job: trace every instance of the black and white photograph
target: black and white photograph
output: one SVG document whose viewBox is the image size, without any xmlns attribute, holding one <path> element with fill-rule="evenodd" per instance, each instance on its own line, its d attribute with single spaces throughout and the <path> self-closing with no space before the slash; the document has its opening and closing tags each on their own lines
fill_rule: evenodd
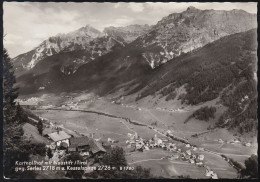
<svg viewBox="0 0 260 182">
<path fill-rule="evenodd" d="M 258 93 L 257 88 L 258 76 L 257 2 L 68 2 L 3 2 L 3 58 L 3 108 L 3 179 L 10 179 L 197 179 L 258 179 Z"/>
</svg>

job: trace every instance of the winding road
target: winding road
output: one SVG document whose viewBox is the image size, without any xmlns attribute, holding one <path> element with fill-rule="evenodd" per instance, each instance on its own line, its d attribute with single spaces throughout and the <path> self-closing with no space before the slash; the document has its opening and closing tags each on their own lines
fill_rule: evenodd
<svg viewBox="0 0 260 182">
<path fill-rule="evenodd" d="M 167 136 L 161 132 L 151 126 L 147 125 L 142 122 L 130 119 L 125 117 L 121 117 L 114 115 L 102 112 L 89 110 L 73 109 L 68 110 L 68 109 L 53 108 L 50 108 L 46 109 L 36 109 L 39 110 L 54 110 L 69 111 L 73 112 L 74 111 L 84 112 L 91 113 L 113 118 L 122 119 L 131 124 L 133 124 L 148 127 L 148 128 L 153 130 L 157 133 L 167 138 L 169 138 L 173 140 L 176 140 L 185 144 L 189 143 L 191 145 L 187 140 L 180 138 L 182 137 L 175 136 L 171 137 Z M 222 155 L 225 155 L 230 156 L 228 155 L 243 156 L 250 157 L 250 155 L 230 154 L 220 153 L 216 152 L 206 149 L 204 149 L 204 151 L 218 156 L 222 158 L 221 154 Z M 164 158 L 159 158 L 161 159 L 149 159 L 137 161 L 128 164 L 133 164 L 148 161 L 157 160 L 161 160 Z M 166 126 L 163 121 L 162 121 L 155 116 L 149 111 L 147 112 L 157 120 L 162 123 Z M 120 122 L 123 124 L 124 124 L 127 129 L 131 131 L 136 132 L 128 126 L 125 122 Z M 31 120 L 35 121 L 39 122 L 38 121 L 32 118 L 30 118 Z M 114 134 L 123 135 L 123 134 L 114 133 Z M 66 128 L 62 127 L 64 128 L 62 129 L 68 129 Z"/>
</svg>

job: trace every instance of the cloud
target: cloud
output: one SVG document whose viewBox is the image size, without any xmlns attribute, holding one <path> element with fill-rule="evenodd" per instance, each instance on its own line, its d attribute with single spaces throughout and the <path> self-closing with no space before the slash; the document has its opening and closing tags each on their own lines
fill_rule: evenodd
<svg viewBox="0 0 260 182">
<path fill-rule="evenodd" d="M 114 25 L 115 26 L 125 26 L 132 23 L 133 21 L 133 19 L 131 18 L 125 17 L 121 17 L 123 18 L 119 18 L 115 20 Z"/>
<path fill-rule="evenodd" d="M 144 8 L 143 4 L 139 3 L 129 3 L 128 7 L 133 11 L 136 12 L 141 12 L 145 9 Z"/>
<path fill-rule="evenodd" d="M 115 8 L 119 8 L 120 6 L 119 2 L 118 4 L 117 2 L 114 6 Z"/>
<path fill-rule="evenodd" d="M 44 40 L 51 36 L 55 35 L 59 33 L 66 33 L 74 30 L 81 27 L 81 23 L 76 21 L 79 16 L 78 12 L 74 10 L 68 11 L 62 10 L 56 11 L 52 8 L 40 9 L 32 3 L 31 4 L 25 3 L 15 3 L 17 2 L 8 3 L 4 2 L 4 33 L 7 34 L 6 38 L 4 42 L 4 46 L 6 47 L 9 52 L 10 56 L 13 57 L 19 54 L 29 51 L 40 44 Z"/>
</svg>

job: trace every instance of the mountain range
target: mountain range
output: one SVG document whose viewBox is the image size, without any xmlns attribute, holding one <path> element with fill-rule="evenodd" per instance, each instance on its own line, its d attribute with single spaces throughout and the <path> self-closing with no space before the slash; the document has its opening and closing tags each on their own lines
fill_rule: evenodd
<svg viewBox="0 0 260 182">
<path fill-rule="evenodd" d="M 257 40 L 256 36 L 257 16 L 241 10 L 224 11 L 220 10 L 200 10 L 189 6 L 186 11 L 179 13 L 173 13 L 159 21 L 156 25 L 151 26 L 145 25 L 132 25 L 125 27 L 106 27 L 102 33 L 88 25 L 70 33 L 57 35 L 46 40 L 34 49 L 13 59 L 20 93 L 24 95 L 33 94 L 70 92 L 89 91 L 102 96 L 120 91 L 124 95 L 135 95 L 137 101 L 151 95 L 159 95 L 166 100 L 180 100 L 182 104 L 193 105 L 204 103 L 218 98 L 222 104 L 228 108 L 219 121 L 219 126 L 227 125 L 231 127 L 245 125 L 243 121 L 247 117 L 251 129 L 255 127 L 256 113 L 253 108 L 257 104 L 256 99 L 257 95 L 256 84 Z M 250 99 L 245 102 L 240 101 L 246 94 Z M 177 93 L 180 88 L 184 89 L 181 95 Z M 225 121 L 231 119 L 229 123 Z"/>
<path fill-rule="evenodd" d="M 139 36 L 146 32 L 150 27 L 147 25 L 133 25 L 126 27 L 109 27 L 104 29 L 104 32 L 100 32 L 100 31 L 88 25 L 75 31 L 65 34 L 59 34 L 48 39 L 44 41 L 38 46 L 32 50 L 24 54 L 22 54 L 14 58 L 13 61 L 17 69 L 16 74 L 20 75 L 29 70 L 33 68 L 37 63 L 45 58 L 52 56 L 61 52 L 68 52 L 81 50 L 85 50 L 85 55 L 80 61 L 78 60 L 74 61 L 77 63 L 85 63 L 89 61 L 93 60 L 97 57 L 107 53 L 115 47 L 124 47 L 127 42 L 135 40 Z"/>
</svg>

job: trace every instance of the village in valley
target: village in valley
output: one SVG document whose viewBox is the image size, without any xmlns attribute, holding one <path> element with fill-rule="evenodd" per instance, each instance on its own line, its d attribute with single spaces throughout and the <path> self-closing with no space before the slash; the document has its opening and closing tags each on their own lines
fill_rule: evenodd
<svg viewBox="0 0 260 182">
<path fill-rule="evenodd" d="M 116 117 L 124 125 L 132 132 L 124 133 L 121 138 L 116 138 L 109 134 L 110 137 L 98 137 L 97 133 L 100 132 L 97 127 L 93 132 L 81 132 L 71 128 L 67 128 L 65 123 L 55 121 L 39 116 L 32 115 L 32 117 L 29 117 L 31 124 L 27 123 L 25 127 L 25 131 L 36 130 L 39 121 L 43 123 L 42 132 L 42 136 L 36 136 L 39 137 L 43 137 L 46 144 L 46 155 L 45 160 L 53 161 L 55 163 L 63 161 L 69 155 L 73 153 L 79 153 L 86 161 L 86 166 L 95 168 L 100 165 L 100 160 L 107 151 L 112 147 L 119 146 L 124 148 L 126 154 L 129 158 L 140 153 L 144 153 L 148 155 L 159 150 L 165 152 L 161 158 L 163 160 L 185 164 L 196 167 L 201 171 L 202 169 L 204 178 L 218 179 L 218 173 L 208 165 L 207 158 L 205 153 L 211 153 L 220 156 L 222 161 L 226 161 L 231 168 L 236 169 L 236 167 L 228 157 L 204 148 L 190 143 L 189 140 L 184 137 L 179 137 L 175 135 L 173 130 L 169 129 L 162 130 L 155 125 L 149 125 L 141 124 L 128 118 L 122 117 Z M 42 112 L 59 112 L 62 110 L 71 112 L 75 112 L 88 102 L 93 103 L 101 101 L 101 99 L 92 99 L 89 101 L 84 101 L 81 105 L 77 102 L 69 101 L 65 104 L 60 104 L 60 106 L 46 105 L 39 105 L 42 100 L 36 97 L 25 100 L 18 100 L 25 108 L 29 109 L 33 112 L 38 110 Z M 237 139 L 225 141 L 220 138 L 215 140 L 221 147 L 225 144 L 232 145 L 242 145 L 246 147 L 251 147 L 251 142 L 242 142 Z M 133 129 L 139 125 L 147 130 L 153 131 L 154 134 L 142 138 L 142 133 L 138 133 Z M 129 108 L 129 107 L 137 112 L 142 112 L 143 109 L 139 107 L 131 107 L 127 105 L 124 106 Z M 111 104 L 120 106 L 123 104 L 112 101 Z M 128 164 L 130 165 L 139 162 L 131 160 Z M 115 117 L 111 115 L 102 113 L 98 113 L 99 115 L 106 115 L 111 117 Z M 86 174 L 91 171 L 85 171 Z M 91 111 L 93 115 L 96 113 Z M 31 139 L 35 137 L 31 135 Z"/>
<path fill-rule="evenodd" d="M 92 133 L 88 136 L 84 136 L 74 131 L 69 130 L 56 125 L 41 118 L 42 121 L 44 121 L 44 128 L 42 132 L 42 136 L 48 139 L 49 144 L 46 145 L 47 151 L 51 150 L 52 154 L 51 158 L 46 155 L 46 160 L 49 160 L 56 164 L 64 159 L 66 155 L 73 153 L 79 153 L 87 162 L 87 166 L 91 167 L 95 167 L 99 165 L 98 161 L 106 152 L 106 146 L 114 144 L 118 142 L 110 138 L 108 138 L 107 142 L 103 142 L 98 139 L 94 139 Z M 206 167 L 205 176 L 210 177 L 213 179 L 218 179 L 217 174 L 213 172 L 210 168 L 204 164 L 204 154 L 198 154 L 198 151 L 204 151 L 204 148 L 198 148 L 189 144 L 184 144 L 183 146 L 177 147 L 176 143 L 170 142 L 168 137 L 172 136 L 171 131 L 167 131 L 166 134 L 167 137 L 163 138 L 159 138 L 156 134 L 152 139 L 146 140 L 142 139 L 136 132 L 132 134 L 128 132 L 127 136 L 129 139 L 125 142 L 127 146 L 125 147 L 131 152 L 138 151 L 140 152 L 152 150 L 156 148 L 169 151 L 173 154 L 165 157 L 166 159 L 171 160 L 181 160 L 196 165 L 200 167 Z M 31 119 L 35 122 L 37 120 Z"/>
</svg>

